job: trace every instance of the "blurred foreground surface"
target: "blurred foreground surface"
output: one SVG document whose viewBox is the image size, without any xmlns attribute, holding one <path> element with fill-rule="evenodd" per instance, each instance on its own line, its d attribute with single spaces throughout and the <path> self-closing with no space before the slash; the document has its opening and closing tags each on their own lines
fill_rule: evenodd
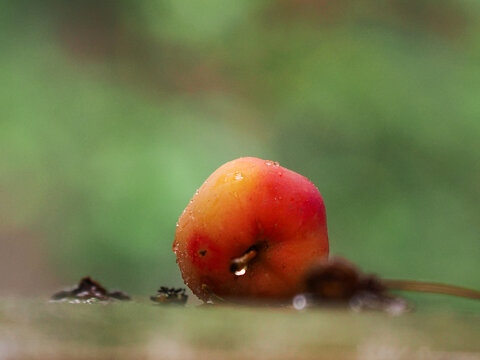
<svg viewBox="0 0 480 360">
<path fill-rule="evenodd" d="M 332 253 L 343 255 L 364 268 L 386 277 L 430 280 L 480 288 L 478 269 L 480 254 L 480 2 L 476 0 L 288 0 L 228 1 L 44 0 L 0 1 L 0 274 L 0 294 L 33 296 L 50 292 L 87 274 L 128 292 L 148 294 L 159 285 L 176 286 L 183 284 L 171 248 L 178 216 L 206 177 L 224 162 L 246 155 L 273 160 L 308 177 L 317 185 L 325 199 Z"/>
<path fill-rule="evenodd" d="M 220 307 L 207 306 L 197 307 L 158 306 L 151 303 L 116 303 L 108 305 L 78 305 L 51 303 L 41 300 L 9 299 L 0 299 L 0 360 L 47 359 L 214 359 L 346 359 L 369 360 L 391 359 L 398 360 L 417 359 L 421 360 L 440 359 L 480 360 L 480 318 L 477 302 L 463 301 L 471 309 L 477 309 L 475 316 L 470 311 L 440 312 L 434 307 L 427 311 L 424 303 L 417 312 L 398 317 L 372 312 L 358 313 L 341 310 L 314 309 L 298 312 L 292 309 L 268 308 Z"/>
</svg>

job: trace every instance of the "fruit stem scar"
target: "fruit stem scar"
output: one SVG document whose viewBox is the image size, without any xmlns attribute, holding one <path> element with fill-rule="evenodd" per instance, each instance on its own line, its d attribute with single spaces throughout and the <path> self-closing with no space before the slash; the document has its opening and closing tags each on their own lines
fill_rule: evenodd
<svg viewBox="0 0 480 360">
<path fill-rule="evenodd" d="M 252 245 L 241 257 L 235 258 L 231 261 L 230 270 L 230 272 L 234 273 L 236 275 L 241 275 L 245 274 L 246 269 L 250 261 L 252 261 L 257 255 L 257 249 L 253 246 Z"/>
<path fill-rule="evenodd" d="M 430 282 L 417 281 L 403 280 L 394 280 L 386 279 L 382 281 L 385 286 L 390 290 L 409 291 L 432 293 L 442 294 L 468 298 L 473 299 L 480 299 L 480 291 L 475 290 L 457 286 L 444 284 L 440 283 Z"/>
</svg>

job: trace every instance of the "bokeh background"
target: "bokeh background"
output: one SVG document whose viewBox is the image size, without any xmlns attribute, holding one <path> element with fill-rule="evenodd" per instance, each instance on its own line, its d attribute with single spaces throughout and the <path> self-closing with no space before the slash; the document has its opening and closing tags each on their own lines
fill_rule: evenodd
<svg viewBox="0 0 480 360">
<path fill-rule="evenodd" d="M 109 286 L 140 294 L 153 293 L 158 286 L 183 284 L 171 250 L 176 220 L 192 195 L 210 173 L 226 161 L 242 156 L 255 156 L 273 160 L 310 178 L 320 188 L 326 204 L 332 253 L 344 255 L 368 270 L 390 277 L 441 281 L 480 288 L 480 3 L 476 0 L 286 0 L 226 1 L 132 0 L 38 1 L 0 1 L 0 294 L 41 295 L 77 281 L 82 275 L 91 275 Z"/>
</svg>

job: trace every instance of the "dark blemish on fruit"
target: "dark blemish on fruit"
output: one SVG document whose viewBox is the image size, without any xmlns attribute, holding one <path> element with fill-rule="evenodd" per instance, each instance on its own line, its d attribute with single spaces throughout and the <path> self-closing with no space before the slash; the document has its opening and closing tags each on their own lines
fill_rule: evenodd
<svg viewBox="0 0 480 360">
<path fill-rule="evenodd" d="M 115 300 L 130 300 L 130 296 L 127 294 L 119 290 L 115 290 L 110 292 L 105 289 L 100 283 L 88 277 L 83 277 L 80 281 L 77 286 L 57 292 L 51 298 L 52 301 L 66 301 L 72 303 L 84 303 L 103 302 Z"/>
<path fill-rule="evenodd" d="M 204 256 L 207 254 L 207 250 L 200 250 L 199 253 L 199 255 Z"/>
<path fill-rule="evenodd" d="M 217 271 L 221 269 L 224 264 L 217 259 L 221 259 L 223 255 L 223 250 L 214 242 L 212 242 L 210 238 L 204 234 L 200 233 L 195 233 L 191 235 L 191 236 L 187 245 L 187 253 L 189 258 L 194 265 L 207 271 Z M 205 255 L 200 254 L 202 251 L 206 251 Z"/>
<path fill-rule="evenodd" d="M 185 305 L 188 299 L 188 295 L 186 295 L 186 290 L 183 288 L 171 288 L 162 286 L 157 292 L 157 294 L 150 297 L 151 300 L 157 303 L 165 305 L 175 304 L 176 305 Z"/>
</svg>

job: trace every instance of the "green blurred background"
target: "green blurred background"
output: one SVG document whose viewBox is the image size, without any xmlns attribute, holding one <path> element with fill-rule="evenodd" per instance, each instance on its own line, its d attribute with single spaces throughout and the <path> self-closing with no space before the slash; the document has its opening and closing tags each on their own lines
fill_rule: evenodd
<svg viewBox="0 0 480 360">
<path fill-rule="evenodd" d="M 441 281 L 480 288 L 480 2 L 473 0 L 357 0 L 185 1 L 173 0 L 5 1 L 0 4 L 0 294 L 44 295 L 62 286 L 76 282 L 82 275 L 91 275 L 109 286 L 140 294 L 153 293 L 159 285 L 182 285 L 172 249 L 176 220 L 192 195 L 210 173 L 223 163 L 241 156 L 255 156 L 273 160 L 308 177 L 320 188 L 326 204 L 332 253 L 346 256 L 366 269 L 388 277 Z"/>
</svg>

